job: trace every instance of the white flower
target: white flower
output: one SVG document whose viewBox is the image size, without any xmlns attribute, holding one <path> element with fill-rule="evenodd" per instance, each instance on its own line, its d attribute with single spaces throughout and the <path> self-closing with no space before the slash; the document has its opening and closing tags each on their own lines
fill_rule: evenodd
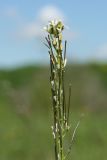
<svg viewBox="0 0 107 160">
<path fill-rule="evenodd" d="M 47 31 L 47 26 L 46 26 L 42 28 L 45 29 L 43 30 Z"/>
</svg>

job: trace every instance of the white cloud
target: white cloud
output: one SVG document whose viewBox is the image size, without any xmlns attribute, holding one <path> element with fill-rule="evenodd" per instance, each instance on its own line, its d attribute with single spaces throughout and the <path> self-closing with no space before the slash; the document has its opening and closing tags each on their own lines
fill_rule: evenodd
<svg viewBox="0 0 107 160">
<path fill-rule="evenodd" d="M 40 9 L 40 10 L 37 14 L 36 20 L 32 21 L 34 22 L 30 22 L 26 24 L 24 24 L 24 25 L 20 30 L 17 35 L 22 38 L 22 37 L 25 38 L 29 38 L 27 39 L 31 38 L 40 37 L 45 35 L 45 31 L 43 31 L 43 28 L 50 20 L 55 19 L 60 19 L 64 22 L 67 23 L 67 19 L 63 12 L 58 8 L 55 6 L 50 5 L 46 6 Z M 65 29 L 65 31 L 64 35 L 65 39 L 70 39 L 70 40 L 75 37 L 76 34 L 74 33 L 69 29 Z"/>
<path fill-rule="evenodd" d="M 1 15 L 4 16 L 8 17 L 13 18 L 17 17 L 18 15 L 17 9 L 15 7 L 11 7 L 9 6 L 5 8 L 1 11 Z"/>
<path fill-rule="evenodd" d="M 54 19 L 62 19 L 60 20 L 64 21 L 65 17 L 62 11 L 56 7 L 54 6 L 53 6 L 49 5 L 51 6 L 46 6 L 39 11 L 38 16 L 38 18 L 42 21 L 40 22 L 46 23 L 51 20 Z"/>
<path fill-rule="evenodd" d="M 42 35 L 41 34 L 39 25 L 35 22 L 30 22 L 32 23 L 27 24 L 22 28 L 21 29 L 18 33 L 19 37 L 25 38 L 29 38 L 27 39 L 35 37 Z"/>
</svg>

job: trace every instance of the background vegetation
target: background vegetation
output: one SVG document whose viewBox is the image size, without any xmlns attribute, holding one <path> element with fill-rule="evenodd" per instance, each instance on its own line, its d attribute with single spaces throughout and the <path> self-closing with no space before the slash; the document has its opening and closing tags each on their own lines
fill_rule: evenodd
<svg viewBox="0 0 107 160">
<path fill-rule="evenodd" d="M 49 67 L 43 67 L 33 66 L 31 67 L 25 67 L 14 70 L 1 70 L 0 73 L 0 160 L 53 160 L 54 152 L 53 145 L 53 141 L 50 128 L 52 120 L 51 103 L 51 96 L 49 78 Z M 82 120 L 77 132 L 72 150 L 71 157 L 72 160 L 106 160 L 107 158 L 107 97 L 107 65 L 90 64 L 92 65 L 70 65 L 66 70 L 65 76 L 66 78 L 66 93 L 68 93 L 68 86 L 69 82 L 72 82 L 71 110 L 71 124 L 72 128 L 71 133 L 72 134 L 74 128 L 81 114 L 84 114 L 84 118 Z M 71 140 L 71 135 L 68 135 L 68 140 Z"/>
</svg>

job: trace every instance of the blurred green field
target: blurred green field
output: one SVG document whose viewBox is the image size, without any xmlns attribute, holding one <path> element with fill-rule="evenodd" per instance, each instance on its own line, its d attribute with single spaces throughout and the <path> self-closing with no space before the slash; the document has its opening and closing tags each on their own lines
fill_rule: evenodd
<svg viewBox="0 0 107 160">
<path fill-rule="evenodd" d="M 52 117 L 51 104 L 51 97 L 49 79 L 49 67 L 44 67 L 33 66 L 31 67 L 25 67 L 13 70 L 1 70 L 0 73 L 0 160 L 54 160 L 54 155 L 53 138 L 51 132 Z M 75 138 L 74 143 L 70 157 L 70 160 L 107 160 L 107 65 L 102 65 L 92 64 L 90 65 L 69 65 L 66 71 L 65 76 L 66 96 L 68 92 L 68 86 L 70 82 L 72 83 L 71 112 L 71 117 L 70 115 L 72 129 L 70 134 L 68 136 L 68 141 L 70 141 L 73 130 L 82 113 L 85 117 L 82 119 Z"/>
</svg>

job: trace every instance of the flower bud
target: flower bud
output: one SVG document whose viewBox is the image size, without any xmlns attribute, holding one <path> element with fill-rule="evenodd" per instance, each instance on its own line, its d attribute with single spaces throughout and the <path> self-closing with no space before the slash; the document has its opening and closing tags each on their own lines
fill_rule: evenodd
<svg viewBox="0 0 107 160">
<path fill-rule="evenodd" d="M 57 44 L 56 38 L 54 38 L 53 42 L 53 46 L 56 46 Z"/>
<path fill-rule="evenodd" d="M 60 44 L 60 45 L 60 49 L 62 52 L 63 48 L 62 44 Z"/>
<path fill-rule="evenodd" d="M 62 41 L 62 34 L 60 32 L 59 36 L 59 40 Z"/>
</svg>

